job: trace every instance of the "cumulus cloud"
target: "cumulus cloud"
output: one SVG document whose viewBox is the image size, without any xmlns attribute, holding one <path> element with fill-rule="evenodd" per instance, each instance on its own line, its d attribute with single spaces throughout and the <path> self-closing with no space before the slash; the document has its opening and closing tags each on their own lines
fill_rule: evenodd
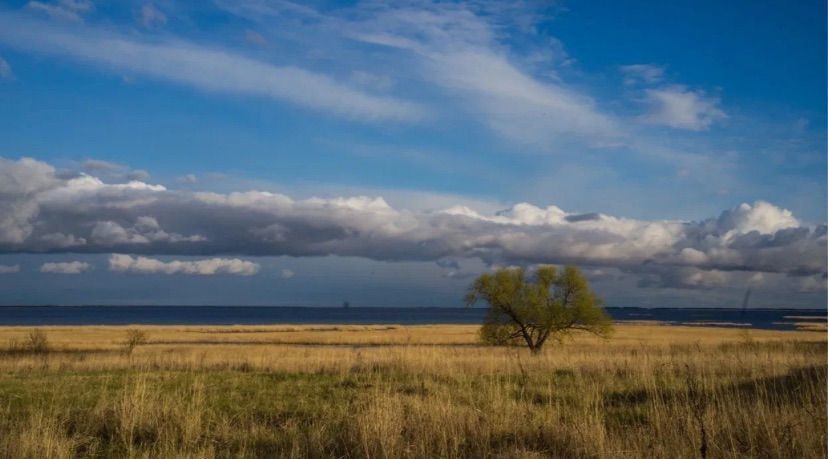
<svg viewBox="0 0 828 459">
<path fill-rule="evenodd" d="M 142 182 L 108 184 L 88 174 L 62 179 L 49 164 L 29 159 L 0 161 L 0 252 L 65 252 L 182 255 L 221 255 L 358 256 L 378 260 L 431 260 L 456 271 L 451 260 L 477 258 L 488 264 L 575 263 L 584 265 L 628 268 L 643 266 L 671 269 L 694 268 L 708 273 L 686 272 L 685 285 L 711 286 L 718 282 L 716 271 L 768 272 L 806 277 L 826 273 L 826 224 L 806 225 L 794 217 L 791 212 L 763 201 L 735 206 L 719 215 L 699 221 L 643 220 L 593 213 L 572 213 L 553 205 L 542 207 L 522 202 L 495 214 L 457 205 L 438 211 L 421 211 L 391 207 L 382 197 L 352 197 L 295 199 L 283 194 L 256 191 L 221 193 L 174 190 Z M 114 266 L 150 266 L 167 271 L 169 263 L 124 256 Z M 176 272 L 199 269 L 178 267 Z"/>
<path fill-rule="evenodd" d="M 136 257 L 122 254 L 112 254 L 109 259 L 109 267 L 110 271 L 150 274 L 157 273 L 168 274 L 208 275 L 227 274 L 249 276 L 257 273 L 259 269 L 259 264 L 235 258 L 215 258 L 192 261 L 183 261 L 177 260 L 166 262 L 156 259 L 140 256 Z"/>
<path fill-rule="evenodd" d="M 3 274 L 16 273 L 20 271 L 20 266 L 18 265 L 0 265 L 0 274 Z"/>
<path fill-rule="evenodd" d="M 79 274 L 90 269 L 92 267 L 89 263 L 77 261 L 73 261 L 71 262 L 48 262 L 41 265 L 40 270 L 41 273 L 66 274 Z"/>
<path fill-rule="evenodd" d="M 203 236 L 197 235 L 183 236 L 176 233 L 169 233 L 163 230 L 155 218 L 147 216 L 141 216 L 136 218 L 134 223 L 131 227 L 125 228 L 115 221 L 96 221 L 89 238 L 95 243 L 110 246 L 126 244 L 148 244 L 152 242 L 198 242 L 206 240 Z"/>
<path fill-rule="evenodd" d="M 722 287 L 727 285 L 729 279 L 728 272 L 717 270 L 706 270 L 692 269 L 686 269 L 681 272 L 681 284 L 690 287 L 704 287 L 708 288 L 713 287 Z"/>
<path fill-rule="evenodd" d="M 726 113 L 721 109 L 718 98 L 711 96 L 700 90 L 692 90 L 680 85 L 673 85 L 645 90 L 644 103 L 648 106 L 649 112 L 642 116 L 643 121 L 652 124 L 668 126 L 673 128 L 697 131 L 705 130 L 714 124 L 727 118 Z"/>
<path fill-rule="evenodd" d="M 130 168 L 124 165 L 107 161 L 94 159 L 87 159 L 81 163 L 81 168 L 85 171 L 98 176 L 107 180 L 122 182 L 127 181 L 145 181 L 149 180 L 150 176 L 148 172 L 144 170 Z"/>
<path fill-rule="evenodd" d="M 38 205 L 31 197 L 60 184 L 60 180 L 56 177 L 54 168 L 47 164 L 26 158 L 16 161 L 9 161 L 0 157 L 0 243 L 21 243 L 28 238 L 32 230 L 31 222 L 38 213 Z"/>
</svg>

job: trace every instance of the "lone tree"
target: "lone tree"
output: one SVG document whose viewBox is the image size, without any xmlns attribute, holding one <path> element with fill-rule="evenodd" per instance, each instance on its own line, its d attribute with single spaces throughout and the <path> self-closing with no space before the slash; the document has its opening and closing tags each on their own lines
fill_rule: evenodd
<svg viewBox="0 0 828 459">
<path fill-rule="evenodd" d="M 522 340 L 533 353 L 538 353 L 549 337 L 558 338 L 572 330 L 581 330 L 605 337 L 612 331 L 611 320 L 601 306 L 602 302 L 590 288 L 586 279 L 576 266 L 568 266 L 559 272 L 554 266 L 540 266 L 532 276 L 528 276 L 524 268 L 504 268 L 492 273 L 485 273 L 478 277 L 470 287 L 465 302 L 470 306 L 481 300 L 489 304 L 489 310 L 480 332 L 482 339 L 490 344 L 517 344 Z"/>
</svg>

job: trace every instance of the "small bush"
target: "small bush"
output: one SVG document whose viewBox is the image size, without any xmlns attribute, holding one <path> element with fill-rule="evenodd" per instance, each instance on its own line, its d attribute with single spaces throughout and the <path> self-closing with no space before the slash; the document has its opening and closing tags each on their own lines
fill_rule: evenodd
<svg viewBox="0 0 828 459">
<path fill-rule="evenodd" d="M 124 345 L 125 347 L 124 351 L 127 355 L 131 355 L 131 354 L 136 347 L 140 345 L 146 344 L 147 340 L 147 334 L 142 330 L 136 329 L 132 329 L 127 331 L 127 339 Z"/>
<path fill-rule="evenodd" d="M 34 329 L 28 334 L 26 342 L 26 346 L 29 351 L 35 353 L 45 353 L 49 351 L 49 347 L 48 338 L 45 332 L 39 329 Z"/>
</svg>

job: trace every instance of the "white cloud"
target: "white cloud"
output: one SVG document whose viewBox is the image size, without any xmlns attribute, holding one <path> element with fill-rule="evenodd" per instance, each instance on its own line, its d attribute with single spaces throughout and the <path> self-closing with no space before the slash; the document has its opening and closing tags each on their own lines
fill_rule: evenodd
<svg viewBox="0 0 828 459">
<path fill-rule="evenodd" d="M 722 229 L 726 231 L 725 236 L 736 234 L 743 234 L 754 230 L 762 234 L 772 234 L 784 229 L 800 227 L 800 223 L 789 210 L 783 209 L 763 201 L 758 201 L 752 205 L 744 203 L 730 210 L 723 212 L 716 224 Z"/>
<path fill-rule="evenodd" d="M 38 204 L 30 198 L 38 192 L 47 190 L 60 183 L 55 174 L 55 169 L 48 164 L 26 158 L 15 161 L 9 161 L 0 157 L 0 243 L 20 243 L 27 239 L 32 230 L 31 221 L 38 213 Z"/>
<path fill-rule="evenodd" d="M 595 100 L 553 79 L 544 80 L 534 77 L 514 63 L 498 41 L 495 26 L 469 9 L 455 5 L 424 4 L 419 8 L 387 8 L 369 12 L 366 20 L 340 25 L 348 36 L 364 42 L 409 52 L 420 78 L 445 90 L 465 104 L 470 115 L 477 117 L 499 134 L 511 140 L 548 150 L 570 141 L 576 141 L 596 146 L 617 142 L 621 134 L 616 121 L 596 107 Z"/>
<path fill-rule="evenodd" d="M 622 66 L 619 68 L 624 76 L 624 83 L 627 85 L 633 85 L 641 82 L 651 84 L 660 82 L 664 76 L 664 68 L 660 66 L 652 64 L 634 64 Z"/>
<path fill-rule="evenodd" d="M 147 3 L 142 5 L 140 13 L 140 21 L 142 26 L 149 29 L 165 25 L 168 17 L 151 3 Z"/>
<path fill-rule="evenodd" d="M 139 169 L 133 169 L 121 164 L 116 163 L 103 160 L 93 159 L 86 159 L 81 164 L 81 168 L 85 171 L 94 174 L 107 180 L 120 182 L 137 181 L 146 181 L 151 177 L 147 171 Z"/>
<path fill-rule="evenodd" d="M 88 159 L 83 161 L 82 165 L 85 170 L 93 172 L 110 172 L 123 170 L 125 166 L 115 163 L 103 160 L 92 159 Z"/>
<path fill-rule="evenodd" d="M 20 266 L 18 265 L 0 265 L 0 274 L 3 274 L 16 273 L 20 271 Z"/>
<path fill-rule="evenodd" d="M 443 211 L 415 210 L 390 206 L 383 198 L 362 196 L 296 199 L 283 194 L 257 191 L 225 193 L 179 191 L 140 182 L 109 184 L 89 175 L 66 179 L 58 178 L 53 167 L 38 161 L 23 159 L 16 161 L 0 160 L 0 183 L 0 226 L 0 252 L 70 251 L 84 240 L 83 251 L 96 254 L 117 251 L 141 254 L 220 255 L 358 256 L 378 260 L 434 260 L 476 258 L 490 264 L 574 263 L 592 266 L 690 268 L 705 270 L 786 273 L 793 276 L 818 275 L 826 272 L 825 255 L 828 225 L 806 226 L 786 210 L 762 201 L 740 205 L 702 221 L 643 220 L 592 213 L 572 213 L 553 205 L 541 207 L 521 202 L 497 213 L 464 206 L 450 206 Z M 200 271 L 203 265 L 168 263 L 125 255 L 114 266 L 136 266 L 129 270 L 150 269 L 181 271 Z M 710 285 L 717 274 L 689 274 L 682 284 Z"/>
<path fill-rule="evenodd" d="M 128 244 L 148 244 L 152 242 L 201 242 L 207 240 L 203 236 L 197 235 L 185 236 L 175 233 L 169 233 L 163 230 L 155 218 L 147 216 L 138 216 L 132 227 L 125 228 L 113 221 L 98 221 L 93 228 L 90 237 L 94 243 L 109 246 Z"/>
<path fill-rule="evenodd" d="M 202 90 L 257 96 L 293 103 L 305 107 L 355 119 L 412 121 L 421 119 L 426 113 L 420 105 L 386 96 L 375 95 L 336 81 L 328 76 L 292 66 L 277 66 L 217 48 L 211 48 L 177 40 L 147 42 L 87 27 L 70 29 L 59 28 L 12 13 L 0 13 L 0 42 L 12 47 L 54 55 L 60 55 L 114 69 L 119 72 L 128 71 L 171 82 L 192 86 Z"/>
<path fill-rule="evenodd" d="M 721 109 L 718 98 L 713 97 L 700 90 L 692 90 L 680 85 L 672 85 L 658 88 L 646 89 L 644 102 L 648 107 L 648 113 L 642 116 L 642 120 L 651 124 L 668 126 L 673 128 L 699 131 L 707 129 L 714 124 L 727 118 L 726 113 Z"/>
<path fill-rule="evenodd" d="M 394 85 L 394 81 L 387 75 L 377 75 L 373 73 L 364 71 L 351 71 L 351 80 L 355 83 L 359 85 L 373 90 L 382 91 L 388 91 L 392 89 Z"/>
<path fill-rule="evenodd" d="M 90 269 L 92 267 L 89 263 L 77 261 L 73 261 L 71 262 L 49 262 L 42 264 L 39 271 L 43 273 L 64 274 L 79 274 Z"/>
<path fill-rule="evenodd" d="M 13 79 L 13 73 L 11 67 L 6 60 L 0 57 L 0 80 L 9 79 Z"/>
<path fill-rule="evenodd" d="M 93 3 L 88 0 L 59 0 L 51 2 L 31 1 L 27 4 L 27 8 L 44 14 L 54 19 L 78 22 L 82 21 L 84 15 L 90 12 L 94 9 Z"/>
<path fill-rule="evenodd" d="M 112 254 L 109 259 L 109 267 L 111 271 L 150 274 L 154 273 L 173 274 L 206 275 L 226 274 L 248 276 L 256 274 L 259 269 L 259 264 L 235 258 L 230 259 L 224 258 L 215 258 L 192 261 L 183 261 L 177 260 L 166 262 L 159 260 L 140 256 L 136 257 L 120 254 Z"/>
<path fill-rule="evenodd" d="M 301 21 L 303 30 L 284 37 L 300 46 L 318 46 L 319 42 L 351 43 L 355 40 L 376 46 L 370 53 L 371 74 L 362 69 L 352 70 L 352 78 L 365 86 L 388 91 L 391 82 L 402 81 L 418 85 L 417 93 L 423 94 L 422 83 L 427 88 L 425 97 L 432 97 L 444 112 L 458 108 L 461 112 L 453 115 L 481 122 L 501 136 L 520 145 L 523 151 L 561 151 L 562 147 L 577 143 L 598 147 L 618 144 L 624 135 L 618 121 L 599 107 L 597 102 L 583 91 L 564 83 L 551 66 L 564 66 L 571 62 L 559 41 L 551 37 L 543 36 L 537 50 L 529 45 L 516 54 L 502 40 L 506 22 L 538 38 L 535 22 L 539 16 L 524 4 L 513 7 L 488 3 L 441 3 L 428 1 L 412 3 L 362 3 L 352 7 L 339 9 L 334 16 L 288 2 L 221 1 L 217 4 L 232 13 L 276 31 Z M 345 55 L 353 56 L 365 51 L 362 45 L 359 52 L 344 44 Z M 446 98 L 457 103 L 445 104 Z M 350 58 L 346 65 L 355 65 Z"/>
<path fill-rule="evenodd" d="M 289 269 L 282 269 L 281 272 L 281 277 L 284 279 L 289 279 L 294 277 L 295 275 L 294 271 L 293 271 Z"/>
<path fill-rule="evenodd" d="M 709 270 L 689 269 L 682 275 L 682 284 L 692 287 L 704 287 L 708 288 L 725 286 L 729 281 L 729 273 L 718 270 Z"/>
</svg>

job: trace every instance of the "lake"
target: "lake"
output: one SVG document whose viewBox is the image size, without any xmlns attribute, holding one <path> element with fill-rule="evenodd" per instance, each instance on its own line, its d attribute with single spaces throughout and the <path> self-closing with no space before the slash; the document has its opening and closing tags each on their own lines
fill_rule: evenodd
<svg viewBox="0 0 828 459">
<path fill-rule="evenodd" d="M 486 311 L 482 308 L 465 308 L 337 307 L 237 306 L 0 306 L 0 325 L 117 325 L 140 324 L 167 325 L 243 325 L 324 323 L 337 324 L 472 324 L 481 322 Z M 740 326 L 765 329 L 795 329 L 794 322 L 826 320 L 826 310 L 776 309 L 754 309 L 632 308 L 607 308 L 608 313 L 617 321 L 654 321 L 676 325 Z"/>
</svg>

